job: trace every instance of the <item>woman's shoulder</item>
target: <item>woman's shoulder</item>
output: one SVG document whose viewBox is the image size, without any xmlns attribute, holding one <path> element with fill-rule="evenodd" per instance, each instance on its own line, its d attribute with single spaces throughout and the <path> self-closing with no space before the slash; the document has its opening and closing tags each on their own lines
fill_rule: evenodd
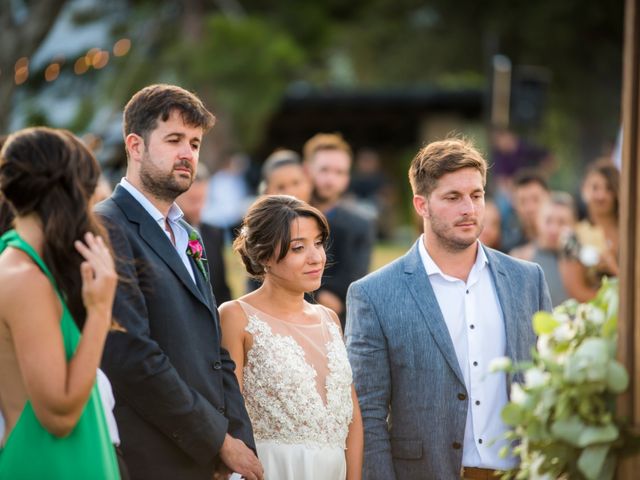
<svg viewBox="0 0 640 480">
<path fill-rule="evenodd" d="M 341 323 L 339 318 L 337 314 L 331 309 L 320 304 L 307 304 L 312 308 L 314 308 L 316 312 L 318 312 L 319 317 L 322 319 L 328 320 L 336 324 L 341 331 Z"/>
<path fill-rule="evenodd" d="M 55 291 L 49 279 L 39 267 L 28 258 L 19 258 L 23 255 L 7 252 L 0 257 L 0 308 L 5 319 L 21 316 L 12 313 L 20 314 L 27 305 L 44 306 L 49 303 L 53 305 L 57 303 Z"/>
<path fill-rule="evenodd" d="M 29 258 L 24 253 L 20 252 L 7 250 L 0 257 L 0 284 L 2 287 L 0 291 L 7 296 L 11 297 L 22 292 L 33 293 L 39 291 L 52 290 L 53 288 L 48 278 L 42 270 Z"/>
<path fill-rule="evenodd" d="M 239 316 L 245 314 L 239 298 L 234 300 L 230 300 L 221 304 L 218 308 L 221 317 L 234 317 Z"/>
</svg>

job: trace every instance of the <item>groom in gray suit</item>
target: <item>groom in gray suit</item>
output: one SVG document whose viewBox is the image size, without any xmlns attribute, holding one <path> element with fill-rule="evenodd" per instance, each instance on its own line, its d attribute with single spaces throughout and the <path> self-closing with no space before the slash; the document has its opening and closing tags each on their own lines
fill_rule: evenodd
<svg viewBox="0 0 640 480">
<path fill-rule="evenodd" d="M 538 265 L 514 259 L 482 245 L 478 239 L 483 227 L 487 164 L 479 152 L 468 142 L 456 138 L 432 143 L 421 149 L 413 160 L 409 172 L 414 208 L 423 219 L 424 233 L 406 255 L 351 285 L 347 299 L 346 340 L 365 429 L 364 479 L 368 480 L 419 479 L 496 479 L 495 472 L 515 467 L 518 461 L 512 456 L 501 458 L 498 452 L 505 443 L 503 436 L 506 430 L 499 413 L 508 401 L 509 381 L 505 373 L 490 373 L 488 367 L 493 358 L 508 356 L 514 361 L 528 360 L 536 339 L 531 326 L 531 318 L 538 310 L 551 310 L 551 302 L 542 270 Z"/>
</svg>

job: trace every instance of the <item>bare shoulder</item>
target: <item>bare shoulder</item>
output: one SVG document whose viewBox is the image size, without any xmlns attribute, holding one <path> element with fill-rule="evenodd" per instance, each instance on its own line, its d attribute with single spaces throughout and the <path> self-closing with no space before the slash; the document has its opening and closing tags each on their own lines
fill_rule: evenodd
<svg viewBox="0 0 640 480">
<path fill-rule="evenodd" d="M 223 328 L 236 329 L 244 329 L 248 322 L 243 309 L 238 300 L 232 300 L 222 304 L 218 308 L 220 316 L 220 320 Z"/>
<path fill-rule="evenodd" d="M 340 330 L 341 332 L 342 330 L 341 323 L 339 318 L 337 314 L 331 309 L 322 305 L 318 304 L 317 307 L 319 308 L 327 314 Z"/>
<path fill-rule="evenodd" d="M 32 298 L 38 293 L 41 294 L 47 292 L 54 293 L 51 283 L 42 270 L 22 253 L 8 251 L 0 257 L 0 283 L 3 287 L 0 290 L 0 295 L 9 299 L 14 298 L 16 295 L 21 296 L 27 295 Z"/>
<path fill-rule="evenodd" d="M 59 307 L 56 294 L 50 281 L 37 265 L 27 258 L 22 252 L 6 251 L 0 258 L 0 301 L 0 310 L 6 321 L 15 318 L 20 318 L 26 313 L 33 312 L 35 318 L 42 314 L 47 319 L 47 312 L 57 313 Z"/>
</svg>

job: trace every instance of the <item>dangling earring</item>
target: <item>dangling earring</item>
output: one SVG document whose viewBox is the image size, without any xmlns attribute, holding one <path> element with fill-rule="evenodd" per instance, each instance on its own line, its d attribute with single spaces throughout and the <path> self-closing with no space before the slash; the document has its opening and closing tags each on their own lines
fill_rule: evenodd
<svg viewBox="0 0 640 480">
<path fill-rule="evenodd" d="M 264 265 L 264 270 L 266 275 L 269 271 L 269 267 L 268 265 Z"/>
</svg>

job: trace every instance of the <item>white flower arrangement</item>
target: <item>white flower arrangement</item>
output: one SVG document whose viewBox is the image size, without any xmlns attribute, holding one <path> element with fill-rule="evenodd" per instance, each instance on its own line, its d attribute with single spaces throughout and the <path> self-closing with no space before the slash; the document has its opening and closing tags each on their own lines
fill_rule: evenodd
<svg viewBox="0 0 640 480">
<path fill-rule="evenodd" d="M 615 360 L 617 330 L 618 292 L 617 280 L 605 280 L 603 286 L 594 300 L 584 304 L 568 301 L 554 309 L 553 313 L 539 312 L 533 317 L 533 328 L 538 336 L 537 347 L 533 354 L 532 362 L 525 365 L 515 365 L 497 358 L 493 370 L 512 372 L 524 370 L 524 385 L 514 383 L 511 388 L 510 401 L 502 411 L 502 418 L 511 429 L 507 436 L 514 444 L 513 453 L 521 458 L 518 470 L 505 473 L 502 479 L 555 479 L 562 478 L 596 480 L 613 479 L 617 458 L 621 450 L 633 437 L 628 429 L 614 415 L 615 397 L 626 390 L 629 380 L 625 367 Z M 502 454 L 509 455 L 510 447 L 504 447 Z"/>
</svg>

